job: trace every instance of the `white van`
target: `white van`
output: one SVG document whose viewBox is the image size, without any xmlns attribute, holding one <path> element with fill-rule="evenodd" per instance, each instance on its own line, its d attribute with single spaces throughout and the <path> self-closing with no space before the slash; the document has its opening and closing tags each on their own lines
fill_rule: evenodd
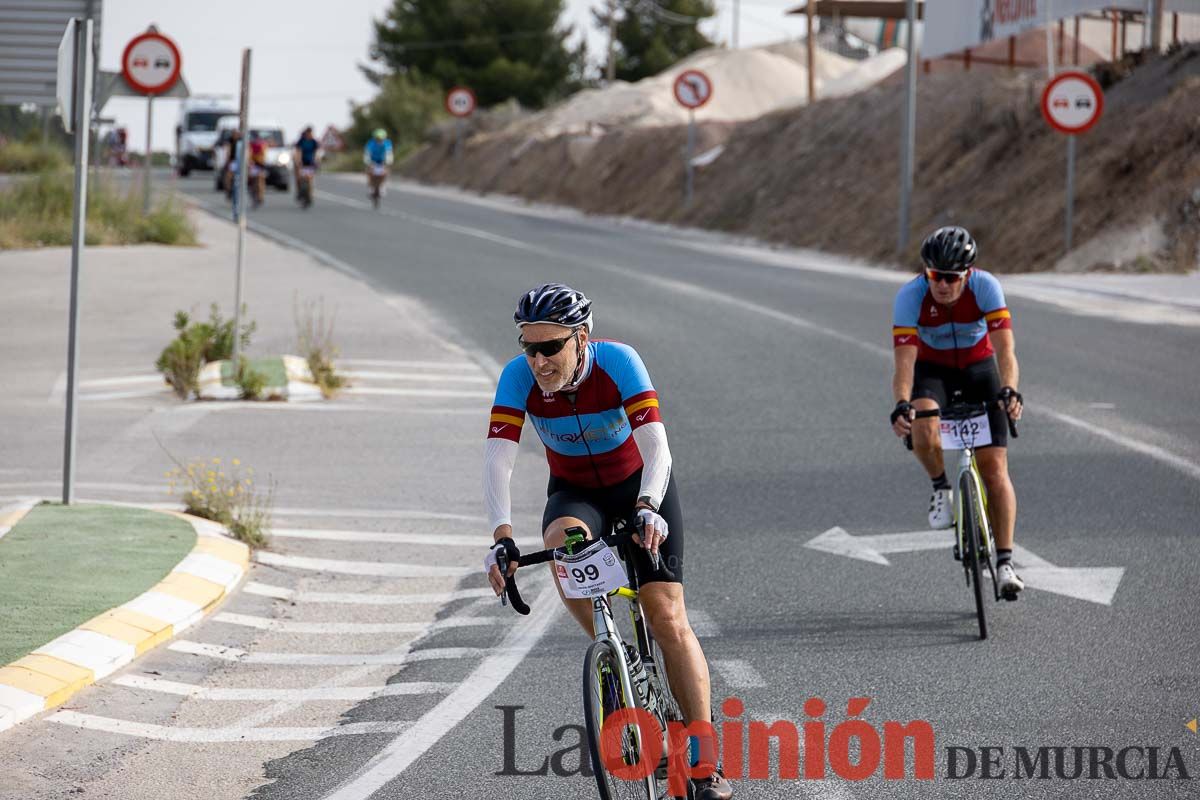
<svg viewBox="0 0 1200 800">
<path fill-rule="evenodd" d="M 283 191 L 288 191 L 291 173 L 292 147 L 285 139 L 282 126 L 271 121 L 255 121 L 248 126 L 251 138 L 256 134 L 267 142 L 267 184 Z M 221 179 L 229 153 L 228 144 L 233 132 L 239 128 L 239 117 L 235 113 L 217 119 L 214 166 L 217 171 L 215 186 L 217 190 L 221 189 Z"/>
<path fill-rule="evenodd" d="M 192 97 L 181 102 L 176 129 L 176 141 L 175 166 L 181 176 L 185 177 L 194 169 L 206 170 L 214 168 L 214 149 L 217 137 L 217 122 L 223 117 L 237 112 L 215 97 Z"/>
</svg>

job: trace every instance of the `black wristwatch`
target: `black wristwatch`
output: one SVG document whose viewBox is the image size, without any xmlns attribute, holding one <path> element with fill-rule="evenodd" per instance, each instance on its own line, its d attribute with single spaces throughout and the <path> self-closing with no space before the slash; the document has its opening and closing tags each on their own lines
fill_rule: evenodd
<svg viewBox="0 0 1200 800">
<path fill-rule="evenodd" d="M 637 505 L 647 507 L 656 514 L 659 512 L 659 507 L 651 499 L 649 495 L 643 495 L 637 498 Z"/>
</svg>

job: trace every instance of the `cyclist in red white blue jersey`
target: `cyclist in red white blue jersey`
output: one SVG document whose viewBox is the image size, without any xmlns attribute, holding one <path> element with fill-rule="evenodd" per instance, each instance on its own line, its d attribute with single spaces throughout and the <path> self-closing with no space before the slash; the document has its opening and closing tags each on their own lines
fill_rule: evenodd
<svg viewBox="0 0 1200 800">
<path fill-rule="evenodd" d="M 953 526 L 951 487 L 946 477 L 937 418 L 913 419 L 914 412 L 944 407 L 956 389 L 967 403 L 1001 400 L 988 411 L 992 444 L 976 448 L 976 460 L 987 491 L 989 513 L 997 545 L 997 577 L 1003 597 L 1015 600 L 1024 585 L 1011 564 L 1017 502 L 1007 467 L 1007 416 L 1017 421 L 1023 410 L 1023 398 L 1017 390 L 1019 375 L 1011 318 L 999 281 L 992 274 L 974 267 L 979 248 L 965 228 L 950 226 L 937 229 L 924 242 L 920 253 L 926 269 L 900 289 L 894 302 L 893 327 L 894 359 L 892 428 L 898 437 L 912 435 L 913 451 L 933 482 L 928 521 L 933 529 Z"/>
<path fill-rule="evenodd" d="M 484 496 L 495 543 L 483 563 L 494 591 L 500 595 L 504 585 L 495 554 L 503 547 L 515 569 L 521 555 L 512 537 L 510 482 L 522 430 L 527 419 L 541 439 L 549 466 L 548 497 L 541 524 L 545 547 L 563 545 L 567 527 L 583 527 L 590 538 L 608 533 L 613 521 L 636 515 L 643 528 L 633 566 L 640 581 L 639 598 L 652 634 L 661 647 L 668 678 L 687 723 L 711 720 L 710 677 L 704 654 L 687 618 L 683 592 L 683 524 L 667 438 L 656 391 L 640 356 L 630 345 L 590 338 L 593 325 L 590 300 L 564 284 L 545 284 L 521 296 L 514 316 L 523 353 L 510 361 L 501 374 L 490 418 L 485 451 Z M 707 777 L 693 781 L 697 800 L 728 800 L 733 794 L 710 747 L 699 745 L 699 761 Z M 594 634 L 591 600 L 561 598 L 590 639 Z M 662 561 L 656 566 L 648 554 L 657 553 Z"/>
</svg>

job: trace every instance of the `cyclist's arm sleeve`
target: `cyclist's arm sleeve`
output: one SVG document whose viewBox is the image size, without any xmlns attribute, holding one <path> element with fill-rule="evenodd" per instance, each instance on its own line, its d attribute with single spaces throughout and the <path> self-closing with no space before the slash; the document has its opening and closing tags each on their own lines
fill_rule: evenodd
<svg viewBox="0 0 1200 800">
<path fill-rule="evenodd" d="M 371 162 L 370 153 L 370 149 L 369 145 L 364 146 L 363 153 L 363 163 L 368 166 Z"/>
<path fill-rule="evenodd" d="M 612 343 L 613 363 L 604 367 L 615 380 L 621 395 L 623 408 L 630 422 L 633 437 L 643 461 L 643 467 L 639 495 L 649 496 L 653 505 L 660 506 L 668 486 L 672 465 L 672 460 L 664 424 L 661 418 L 659 400 L 643 362 L 635 350 L 627 345 Z"/>
<path fill-rule="evenodd" d="M 1007 307 L 1003 291 L 998 280 L 990 273 L 982 271 L 974 271 L 971 277 L 971 288 L 975 295 L 978 306 L 983 313 L 989 330 L 1012 329 L 1011 313 Z"/>
<path fill-rule="evenodd" d="M 918 345 L 918 323 L 922 301 L 926 292 L 925 284 L 919 281 L 913 281 L 903 286 L 898 293 L 894 302 L 892 335 L 894 348 Z"/>
<path fill-rule="evenodd" d="M 525 417 L 526 398 L 533 382 L 532 374 L 521 356 L 507 364 L 500 378 L 490 416 L 486 442 L 483 478 L 484 501 L 492 532 L 501 524 L 511 524 L 511 506 L 510 483 Z"/>
<path fill-rule="evenodd" d="M 386 163 L 392 166 L 394 157 L 393 154 L 393 148 L 391 142 L 389 141 L 386 146 Z"/>
</svg>

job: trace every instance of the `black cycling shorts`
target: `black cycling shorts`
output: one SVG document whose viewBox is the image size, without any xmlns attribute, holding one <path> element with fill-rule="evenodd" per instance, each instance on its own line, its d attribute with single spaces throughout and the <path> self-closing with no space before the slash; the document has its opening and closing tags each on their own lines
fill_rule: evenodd
<svg viewBox="0 0 1200 800">
<path fill-rule="evenodd" d="M 554 520 L 563 517 L 574 517 L 583 521 L 594 537 L 611 533 L 612 526 L 617 519 L 630 519 L 640 493 L 641 469 L 617 485 L 599 488 L 580 487 L 551 475 L 547 490 L 548 500 L 543 515 L 542 525 L 544 533 Z M 674 573 L 674 579 L 667 577 L 661 569 L 655 570 L 646 551 L 637 546 L 634 566 L 639 582 L 643 584 L 657 581 L 682 583 L 684 546 L 682 516 L 673 474 L 659 512 L 668 525 L 668 538 L 659 545 L 660 562 Z"/>
<path fill-rule="evenodd" d="M 996 359 L 992 357 L 961 368 L 954 368 L 918 360 L 914 369 L 913 399 L 926 398 L 934 400 L 940 408 L 946 408 L 953 391 L 960 390 L 963 394 L 963 402 L 974 403 L 992 401 L 998 399 L 1001 389 L 999 372 Z M 993 444 L 984 447 L 1006 447 L 1008 436 L 1007 413 L 997 404 L 989 407 L 988 414 Z"/>
</svg>

